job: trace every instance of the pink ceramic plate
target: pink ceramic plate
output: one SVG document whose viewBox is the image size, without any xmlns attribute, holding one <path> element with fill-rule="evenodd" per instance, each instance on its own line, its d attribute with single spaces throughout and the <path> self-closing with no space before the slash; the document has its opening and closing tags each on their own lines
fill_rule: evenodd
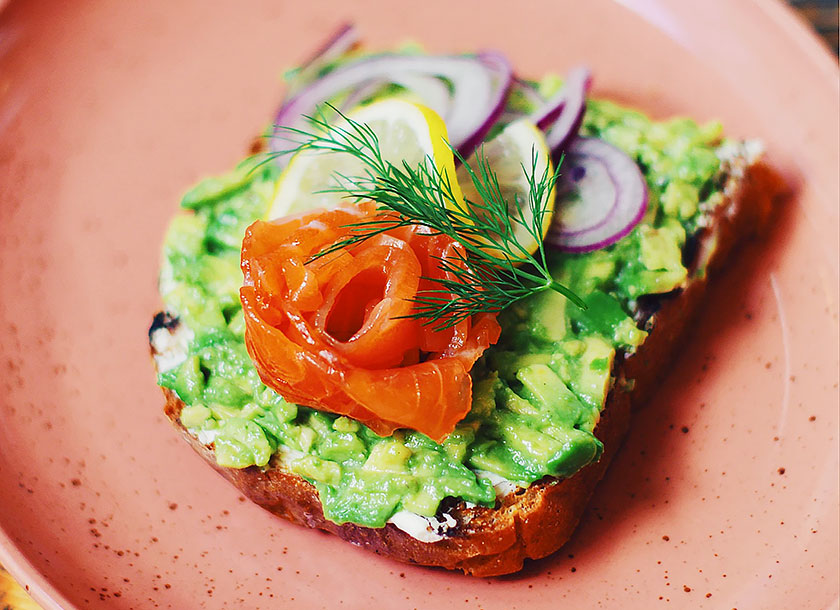
<svg viewBox="0 0 840 610">
<path fill-rule="evenodd" d="M 395 7 L 393 3 L 240 3 L 98 1 L 67 3 L 11 1 L 0 18 L 0 559 L 46 608 L 256 608 L 299 607 L 480 608 L 618 607 L 809 608 L 838 607 L 838 73 L 836 64 L 784 7 L 760 0 L 679 3 L 653 0 L 580 2 L 470 3 L 435 0 Z M 637 416 L 628 441 L 595 498 L 576 536 L 562 552 L 512 578 L 485 580 L 391 563 L 328 536 L 287 524 L 250 504 L 193 453 L 163 417 L 146 344 L 146 329 L 157 306 L 158 245 L 181 191 L 201 175 L 231 167 L 270 118 L 283 90 L 278 77 L 343 19 L 355 19 L 373 46 L 384 47 L 411 36 L 440 51 L 496 47 L 508 54 L 523 75 L 537 75 L 583 62 L 593 66 L 597 95 L 616 97 L 662 117 L 674 113 L 721 119 L 731 135 L 760 137 L 794 192 L 771 237 L 734 261 L 656 402 Z"/>
</svg>

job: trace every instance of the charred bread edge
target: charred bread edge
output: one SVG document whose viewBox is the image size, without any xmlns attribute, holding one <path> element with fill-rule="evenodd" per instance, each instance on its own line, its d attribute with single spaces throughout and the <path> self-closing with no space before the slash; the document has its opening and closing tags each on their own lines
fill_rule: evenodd
<svg viewBox="0 0 840 610">
<path fill-rule="evenodd" d="M 171 390 L 163 388 L 166 399 L 165 412 L 197 452 L 250 499 L 275 515 L 308 527 L 322 529 L 383 556 L 408 563 L 456 569 L 477 577 L 495 576 L 520 571 L 526 558 L 542 558 L 558 550 L 571 536 L 593 492 L 625 436 L 633 409 L 647 402 L 678 345 L 678 341 L 698 311 L 710 277 L 722 267 L 736 242 L 751 236 L 766 224 L 771 208 L 774 176 L 742 145 L 723 160 L 724 200 L 714 208 L 707 226 L 697 235 L 692 261 L 688 261 L 689 279 L 683 288 L 657 299 L 652 310 L 640 321 L 651 335 L 635 353 L 617 358 L 613 373 L 616 379 L 595 432 L 605 447 L 602 457 L 566 480 L 547 477 L 524 489 L 520 488 L 498 499 L 496 508 L 470 507 L 459 501 L 447 511 L 447 522 L 456 521 L 442 540 L 424 543 L 390 523 L 375 529 L 348 523 L 339 525 L 325 519 L 315 486 L 284 469 L 277 454 L 267 467 L 228 468 L 217 466 L 212 446 L 204 444 L 182 427 L 179 414 L 185 405 Z M 161 311 L 152 327 L 173 329 L 177 321 Z"/>
</svg>

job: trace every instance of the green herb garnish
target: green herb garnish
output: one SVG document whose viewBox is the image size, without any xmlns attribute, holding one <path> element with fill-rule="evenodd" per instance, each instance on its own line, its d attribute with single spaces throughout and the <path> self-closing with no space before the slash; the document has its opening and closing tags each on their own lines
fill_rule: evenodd
<svg viewBox="0 0 840 610">
<path fill-rule="evenodd" d="M 338 175 L 342 185 L 325 191 L 344 193 L 349 200 L 374 200 L 383 212 L 392 212 L 389 216 L 376 217 L 349 225 L 351 234 L 317 254 L 315 258 L 355 245 L 382 233 L 401 226 L 420 225 L 458 241 L 463 247 L 455 262 L 438 258 L 442 270 L 449 272 L 454 279 L 431 278 L 440 288 L 421 291 L 414 299 L 415 311 L 410 317 L 419 319 L 438 330 L 448 328 L 478 313 L 499 312 L 516 302 L 546 290 L 556 290 L 584 310 L 587 305 L 571 289 L 553 279 L 548 269 L 542 233 L 549 195 L 559 176 L 560 162 L 554 172 L 544 171 L 537 176 L 537 152 L 533 151 L 530 170 L 522 165 L 529 185 L 528 201 L 505 201 L 496 174 L 490 169 L 486 156 L 479 149 L 475 169 L 453 148 L 453 153 L 467 169 L 480 201 L 466 200 L 463 208 L 454 196 L 449 176 L 441 173 L 430 158 L 415 168 L 404 162 L 399 166 L 383 159 L 377 137 L 371 128 L 349 118 L 330 106 L 346 121 L 347 127 L 329 122 L 323 116 L 307 117 L 311 130 L 283 127 L 298 143 L 292 150 L 268 154 L 269 159 L 303 150 L 343 153 L 357 157 L 366 168 L 363 176 Z M 539 246 L 533 254 L 514 237 L 514 225 L 521 225 Z M 530 218 L 526 220 L 522 210 L 527 208 Z"/>
</svg>

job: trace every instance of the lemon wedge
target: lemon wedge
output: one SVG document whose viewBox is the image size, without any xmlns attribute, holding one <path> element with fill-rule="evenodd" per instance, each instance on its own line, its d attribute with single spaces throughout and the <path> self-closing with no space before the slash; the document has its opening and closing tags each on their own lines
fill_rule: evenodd
<svg viewBox="0 0 840 610">
<path fill-rule="evenodd" d="M 453 154 L 449 147 L 446 125 L 441 117 L 431 109 L 404 99 L 389 98 L 360 107 L 349 114 L 348 118 L 358 123 L 367 125 L 376 135 L 383 160 L 401 167 L 404 161 L 412 167 L 418 167 L 428 159 L 442 176 L 456 176 Z M 274 219 L 318 208 L 333 208 L 346 200 L 343 193 L 328 190 L 347 186 L 341 176 L 352 177 L 364 176 L 367 168 L 357 156 L 343 152 L 304 149 L 295 154 L 279 178 L 267 218 Z M 452 205 L 463 206 L 463 196 L 455 178 L 450 181 L 454 201 Z"/>
<path fill-rule="evenodd" d="M 533 217 L 529 202 L 530 185 L 528 179 L 533 166 L 533 155 L 536 154 L 535 179 L 539 179 L 547 169 L 550 176 L 553 171 L 550 152 L 543 134 L 534 123 L 526 119 L 520 119 L 511 123 L 491 140 L 487 142 L 467 160 L 467 164 L 478 173 L 477 154 L 484 154 L 490 170 L 496 174 L 502 196 L 507 203 L 511 217 L 518 217 L 521 222 L 512 222 L 513 239 L 533 254 L 540 247 L 534 235 L 525 228 L 533 225 Z M 466 168 L 462 165 L 455 173 L 466 201 L 480 202 L 480 197 Z M 542 219 L 541 227 L 542 237 L 546 235 L 551 224 L 556 194 L 553 188 L 546 199 L 547 212 Z"/>
</svg>

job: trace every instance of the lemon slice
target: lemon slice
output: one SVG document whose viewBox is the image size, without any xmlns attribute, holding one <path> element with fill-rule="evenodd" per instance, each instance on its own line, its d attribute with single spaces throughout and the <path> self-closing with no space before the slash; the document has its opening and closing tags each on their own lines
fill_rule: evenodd
<svg viewBox="0 0 840 610">
<path fill-rule="evenodd" d="M 512 218 L 518 216 L 522 223 L 512 222 L 513 239 L 533 254 L 539 246 L 534 235 L 525 228 L 534 224 L 529 202 L 530 185 L 528 181 L 533 165 L 533 153 L 538 156 L 534 176 L 538 180 L 548 168 L 548 176 L 554 171 L 550 152 L 543 134 L 534 123 L 526 119 L 520 119 L 511 123 L 467 160 L 471 168 L 478 173 L 477 154 L 484 154 L 490 170 L 496 174 L 502 196 L 508 204 L 508 210 Z M 457 169 L 456 175 L 466 201 L 480 202 L 480 197 L 466 168 L 462 166 Z M 547 211 L 542 220 L 541 226 L 542 238 L 546 235 L 551 224 L 555 200 L 555 188 L 548 195 L 546 203 Z"/>
<path fill-rule="evenodd" d="M 406 161 L 411 167 L 418 167 L 429 159 L 441 175 L 456 176 L 453 154 L 447 143 L 448 137 L 444 121 L 431 109 L 404 99 L 389 98 L 359 108 L 347 116 L 355 122 L 366 125 L 376 134 L 383 159 L 399 167 Z M 295 154 L 278 180 L 272 204 L 267 217 L 273 219 L 318 208 L 333 208 L 346 200 L 341 192 L 324 192 L 333 189 L 347 186 L 341 176 L 353 177 L 364 176 L 367 168 L 357 156 L 343 152 L 304 149 Z M 463 198 L 457 180 L 450 180 L 454 201 L 452 205 L 463 206 Z"/>
</svg>

